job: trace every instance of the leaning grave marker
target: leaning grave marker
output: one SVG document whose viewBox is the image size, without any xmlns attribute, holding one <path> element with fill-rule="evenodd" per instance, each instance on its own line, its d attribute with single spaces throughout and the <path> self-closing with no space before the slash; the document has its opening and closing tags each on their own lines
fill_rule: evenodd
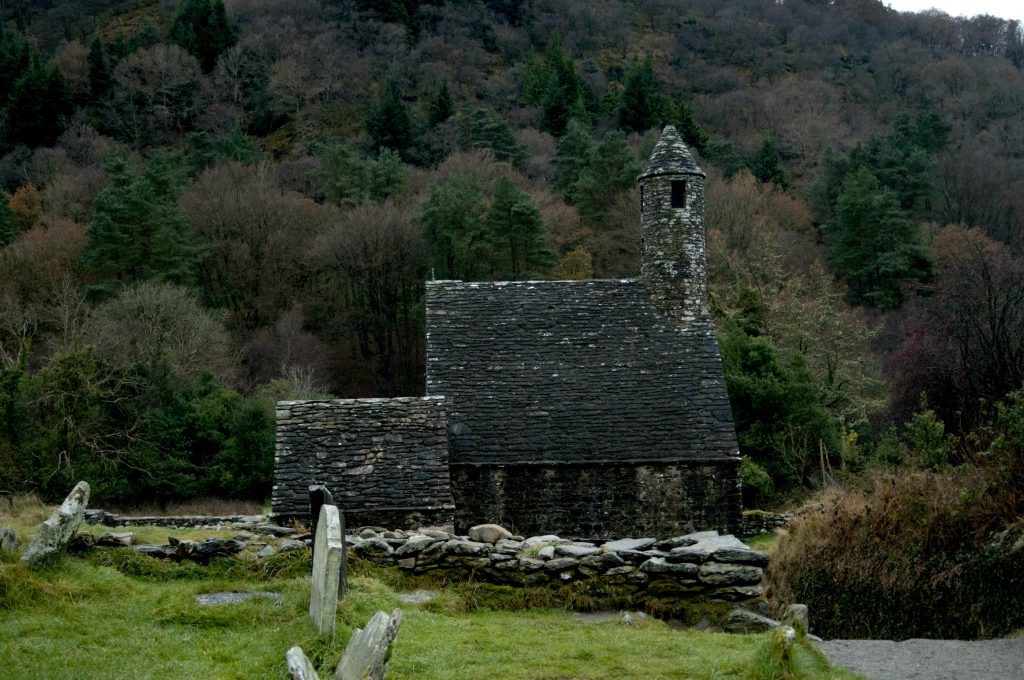
<svg viewBox="0 0 1024 680">
<path fill-rule="evenodd" d="M 335 616 L 339 594 L 339 576 L 344 549 L 344 545 L 338 508 L 331 505 L 322 505 L 320 512 L 315 539 L 315 552 L 313 561 L 310 606 L 309 613 L 321 634 L 328 634 L 334 631 Z"/>
</svg>

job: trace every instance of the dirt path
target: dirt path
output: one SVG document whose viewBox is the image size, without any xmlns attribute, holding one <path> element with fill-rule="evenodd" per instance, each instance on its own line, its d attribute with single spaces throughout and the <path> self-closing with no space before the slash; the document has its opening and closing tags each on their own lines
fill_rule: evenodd
<svg viewBox="0 0 1024 680">
<path fill-rule="evenodd" d="M 835 665 L 851 669 L 873 680 L 1024 680 L 1024 638 L 967 642 L 960 641 L 911 639 L 902 642 L 867 640 L 835 640 L 819 643 L 819 647 Z"/>
</svg>

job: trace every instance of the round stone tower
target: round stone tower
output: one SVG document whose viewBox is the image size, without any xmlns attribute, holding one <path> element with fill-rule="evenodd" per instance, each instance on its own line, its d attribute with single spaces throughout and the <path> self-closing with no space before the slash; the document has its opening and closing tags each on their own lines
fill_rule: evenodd
<svg viewBox="0 0 1024 680">
<path fill-rule="evenodd" d="M 642 246 L 641 282 L 648 288 L 651 298 L 663 312 L 683 323 L 708 320 L 706 261 L 706 242 L 704 218 L 704 174 L 673 126 L 665 127 L 639 178 L 641 202 Z"/>
</svg>

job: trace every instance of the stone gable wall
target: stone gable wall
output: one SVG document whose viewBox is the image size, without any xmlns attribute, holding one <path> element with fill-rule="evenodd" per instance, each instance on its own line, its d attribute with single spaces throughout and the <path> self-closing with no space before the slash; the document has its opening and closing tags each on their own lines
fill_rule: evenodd
<svg viewBox="0 0 1024 680">
<path fill-rule="evenodd" d="M 445 399 L 438 397 L 423 398 L 359 399 L 279 402 L 277 406 L 277 435 L 272 510 L 275 517 L 307 518 L 309 510 L 308 486 L 320 482 L 329 489 L 336 503 L 354 523 L 402 527 L 451 522 L 453 507 L 449 478 Z"/>
</svg>

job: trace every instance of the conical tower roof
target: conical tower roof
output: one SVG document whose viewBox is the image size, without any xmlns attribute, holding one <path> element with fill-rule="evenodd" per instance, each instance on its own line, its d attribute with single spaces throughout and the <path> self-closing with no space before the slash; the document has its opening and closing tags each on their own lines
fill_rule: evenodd
<svg viewBox="0 0 1024 680">
<path fill-rule="evenodd" d="M 645 163 L 638 179 L 642 179 L 653 176 L 669 174 L 685 174 L 705 176 L 676 130 L 674 126 L 668 124 L 664 129 L 660 138 L 653 150 L 651 155 Z"/>
</svg>

